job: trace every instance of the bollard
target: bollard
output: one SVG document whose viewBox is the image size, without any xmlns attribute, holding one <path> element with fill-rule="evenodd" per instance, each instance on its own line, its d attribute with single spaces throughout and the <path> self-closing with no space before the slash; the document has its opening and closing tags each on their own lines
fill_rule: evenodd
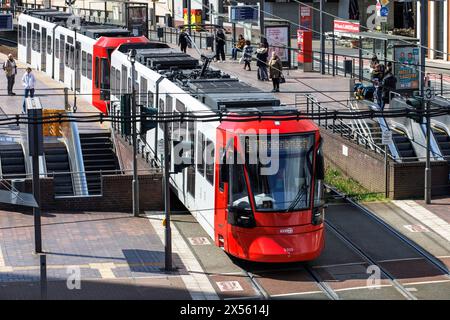
<svg viewBox="0 0 450 320">
<path fill-rule="evenodd" d="M 45 254 L 41 254 L 39 255 L 40 259 L 40 288 L 41 300 L 47 300 L 47 271 L 46 256 Z"/>
</svg>

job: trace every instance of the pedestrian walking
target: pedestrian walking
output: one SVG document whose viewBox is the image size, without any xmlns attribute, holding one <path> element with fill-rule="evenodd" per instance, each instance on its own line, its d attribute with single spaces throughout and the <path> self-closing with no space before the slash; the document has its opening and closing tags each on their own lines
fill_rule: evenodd
<svg viewBox="0 0 450 320">
<path fill-rule="evenodd" d="M 219 61 L 221 57 L 222 61 L 225 61 L 225 51 L 226 37 L 224 32 L 221 28 L 217 30 L 215 42 L 216 40 L 216 60 Z"/>
<path fill-rule="evenodd" d="M 187 48 L 188 44 L 188 36 L 184 29 L 182 31 L 179 36 L 178 43 L 182 52 L 186 53 Z"/>
<path fill-rule="evenodd" d="M 240 34 L 237 42 L 232 49 L 232 58 L 233 60 L 237 60 L 237 54 L 238 52 L 242 52 L 245 45 L 245 40 L 242 34 Z"/>
<path fill-rule="evenodd" d="M 35 85 L 36 81 L 33 72 L 32 74 L 32 69 L 29 67 L 27 67 L 26 71 L 22 78 L 22 83 L 24 87 L 25 91 L 25 97 L 26 99 L 29 95 L 32 99 L 34 97 L 35 87 Z"/>
<path fill-rule="evenodd" d="M 8 95 L 16 95 L 13 91 L 13 87 L 15 82 L 15 77 L 17 73 L 17 66 L 12 54 L 8 54 L 8 59 L 4 62 L 3 67 L 4 70 L 7 78 L 7 87 Z"/>
<path fill-rule="evenodd" d="M 282 74 L 282 63 L 278 55 L 274 52 L 272 52 L 272 56 L 270 61 L 269 62 L 269 69 L 270 77 L 272 80 L 273 84 L 273 88 L 272 92 L 277 92 L 281 91 L 279 89 L 280 81 L 283 75 Z"/>
<path fill-rule="evenodd" d="M 256 57 L 257 61 L 256 63 L 258 68 L 258 72 L 257 74 L 258 80 L 265 81 L 269 81 L 269 79 L 267 69 L 268 50 L 265 46 L 264 43 L 261 43 L 259 48 L 256 51 Z"/>
<path fill-rule="evenodd" d="M 248 67 L 248 71 L 251 71 L 251 65 L 250 65 L 252 58 L 253 51 L 253 47 L 251 46 L 251 42 L 248 40 L 246 40 L 246 45 L 244 46 L 243 53 L 244 66 L 244 70 L 247 70 L 247 66 Z"/>
</svg>

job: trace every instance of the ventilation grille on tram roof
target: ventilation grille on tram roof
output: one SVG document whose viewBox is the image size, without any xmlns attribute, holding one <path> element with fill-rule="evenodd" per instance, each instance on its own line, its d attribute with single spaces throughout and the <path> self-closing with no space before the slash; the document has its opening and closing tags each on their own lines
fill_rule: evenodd
<svg viewBox="0 0 450 320">
<path fill-rule="evenodd" d="M 111 37 L 118 37 L 123 36 L 125 37 L 130 35 L 130 31 L 126 29 L 120 28 L 116 26 L 106 26 L 105 28 L 98 26 L 100 25 L 97 25 L 93 26 L 83 26 L 80 32 L 81 33 L 91 38 L 96 39 L 102 36 Z"/>
<path fill-rule="evenodd" d="M 245 108 L 249 108 L 279 106 L 280 102 L 273 94 L 267 93 L 260 90 L 236 79 L 224 78 L 226 79 L 202 79 L 189 81 L 188 86 L 190 93 L 196 95 L 198 99 L 213 109 Z"/>
<path fill-rule="evenodd" d="M 164 69 L 176 68 L 179 69 L 194 69 L 198 67 L 200 62 L 196 59 L 184 53 L 175 50 L 170 48 L 166 49 L 143 49 L 137 51 L 137 60 L 150 68 L 159 70 Z"/>
</svg>

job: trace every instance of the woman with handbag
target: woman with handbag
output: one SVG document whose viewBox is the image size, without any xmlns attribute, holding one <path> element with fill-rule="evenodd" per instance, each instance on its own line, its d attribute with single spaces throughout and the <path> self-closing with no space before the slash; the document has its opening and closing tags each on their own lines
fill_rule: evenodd
<svg viewBox="0 0 450 320">
<path fill-rule="evenodd" d="M 280 92 L 279 87 L 280 83 L 284 78 L 282 72 L 282 63 L 280 59 L 276 53 L 272 51 L 272 56 L 270 61 L 269 62 L 269 69 L 270 77 L 272 80 L 273 84 L 273 88 L 272 92 Z"/>
</svg>

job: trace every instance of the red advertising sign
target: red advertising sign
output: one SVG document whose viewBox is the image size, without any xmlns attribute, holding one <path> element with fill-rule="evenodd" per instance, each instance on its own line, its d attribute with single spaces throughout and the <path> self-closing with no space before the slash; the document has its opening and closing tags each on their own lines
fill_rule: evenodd
<svg viewBox="0 0 450 320">
<path fill-rule="evenodd" d="M 297 32 L 298 47 L 299 51 L 298 56 L 298 62 L 301 63 L 311 63 L 312 61 L 312 32 L 310 31 L 305 31 L 298 29 Z"/>
<path fill-rule="evenodd" d="M 354 22 L 350 21 L 338 20 L 334 20 L 334 32 L 351 33 L 358 33 L 360 30 L 360 23 L 356 21 Z"/>
</svg>

